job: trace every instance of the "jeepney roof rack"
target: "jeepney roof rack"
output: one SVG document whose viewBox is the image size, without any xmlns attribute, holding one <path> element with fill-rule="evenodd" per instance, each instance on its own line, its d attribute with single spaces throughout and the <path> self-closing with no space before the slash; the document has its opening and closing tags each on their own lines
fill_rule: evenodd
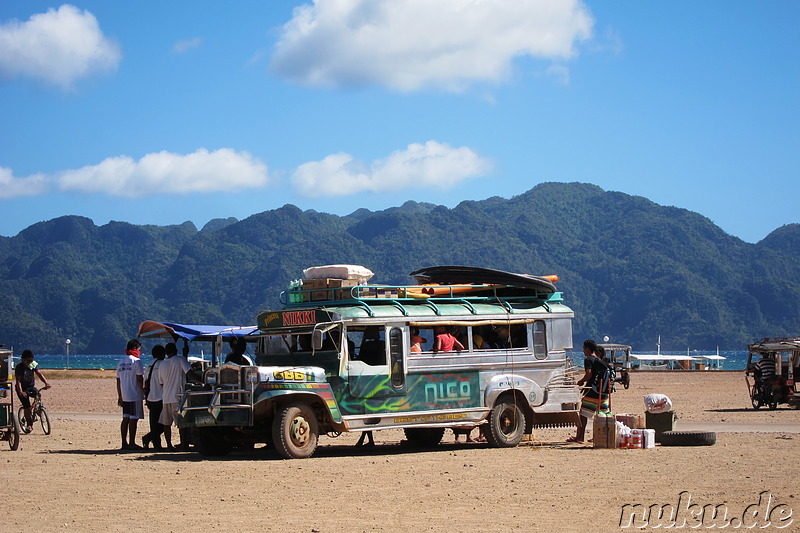
<svg viewBox="0 0 800 533">
<path fill-rule="evenodd" d="M 474 303 L 499 303 L 512 313 L 514 303 L 537 303 L 543 305 L 563 302 L 562 293 L 539 291 L 507 285 L 489 284 L 462 284 L 456 285 L 413 286 L 389 285 L 359 285 L 343 288 L 334 288 L 328 287 L 311 290 L 293 287 L 280 293 L 280 303 L 287 308 L 318 306 L 345 306 L 349 305 L 362 307 L 372 317 L 372 306 L 390 305 L 399 309 L 404 316 L 409 314 L 407 307 L 422 306 L 430 307 L 435 313 L 439 314 L 438 304 L 463 304 L 471 313 L 476 314 Z"/>
<path fill-rule="evenodd" d="M 800 350 L 800 336 L 791 336 L 787 337 L 766 337 L 754 343 L 748 345 L 749 352 L 760 353 L 795 350 Z"/>
</svg>

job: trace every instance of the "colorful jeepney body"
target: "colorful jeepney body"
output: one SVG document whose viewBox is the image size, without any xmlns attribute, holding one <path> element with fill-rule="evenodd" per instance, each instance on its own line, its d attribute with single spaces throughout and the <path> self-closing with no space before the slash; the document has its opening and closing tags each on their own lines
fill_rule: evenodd
<svg viewBox="0 0 800 533">
<path fill-rule="evenodd" d="M 497 446 L 515 446 L 534 426 L 574 424 L 580 392 L 568 370 L 567 350 L 572 347 L 572 311 L 563 304 L 560 293 L 499 296 L 489 288 L 479 296 L 447 294 L 422 298 L 404 296 L 402 288 L 392 288 L 392 298 L 361 298 L 354 292 L 346 299 L 310 302 L 284 294 L 285 310 L 265 311 L 258 315 L 258 331 L 248 339 L 255 344 L 255 366 L 223 365 L 206 370 L 204 388 L 186 393 L 180 406 L 179 425 L 194 428 L 195 440 L 203 454 L 220 455 L 239 443 L 260 441 L 271 443 L 283 457 L 307 457 L 313 453 L 319 434 L 403 428 L 410 444 L 437 444 L 446 428 L 483 426 L 488 443 Z M 463 350 L 433 351 L 437 335 L 454 335 L 463 346 Z"/>
</svg>

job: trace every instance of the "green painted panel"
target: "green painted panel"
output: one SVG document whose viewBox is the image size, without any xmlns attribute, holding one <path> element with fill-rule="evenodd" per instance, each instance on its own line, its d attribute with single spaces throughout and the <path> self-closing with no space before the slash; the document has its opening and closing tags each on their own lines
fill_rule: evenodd
<svg viewBox="0 0 800 533">
<path fill-rule="evenodd" d="M 361 414 L 435 410 L 475 407 L 482 406 L 478 371 L 472 372 L 457 372 L 414 374 L 407 376 L 405 392 L 395 391 L 391 386 L 389 377 L 385 375 L 351 376 L 347 386 L 334 391 L 337 402 L 343 414 Z M 354 397 L 353 392 L 359 395 Z"/>
</svg>

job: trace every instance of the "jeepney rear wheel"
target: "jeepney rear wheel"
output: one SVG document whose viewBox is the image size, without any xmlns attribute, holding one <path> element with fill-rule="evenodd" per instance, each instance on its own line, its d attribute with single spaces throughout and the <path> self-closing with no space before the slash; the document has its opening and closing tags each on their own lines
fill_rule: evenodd
<svg viewBox="0 0 800 533">
<path fill-rule="evenodd" d="M 424 447 L 435 447 L 440 443 L 444 435 L 445 429 L 443 428 L 405 428 L 404 431 L 408 443 L 413 446 Z"/>
<path fill-rule="evenodd" d="M 193 428 L 192 433 L 192 439 L 194 443 L 201 455 L 211 457 L 220 457 L 228 455 L 232 449 L 232 445 L 219 428 Z"/>
<path fill-rule="evenodd" d="M 285 458 L 306 458 L 312 456 L 317 447 L 319 432 L 318 422 L 311 406 L 304 403 L 292 403 L 280 407 L 273 423 L 272 433 L 274 446 L 279 455 Z"/>
<path fill-rule="evenodd" d="M 498 402 L 491 411 L 489 417 L 488 430 L 486 433 L 486 437 L 489 444 L 494 447 L 515 447 L 520 443 L 523 437 L 526 423 L 525 416 L 521 408 L 515 403 L 513 398 L 508 398 L 503 401 Z"/>
</svg>

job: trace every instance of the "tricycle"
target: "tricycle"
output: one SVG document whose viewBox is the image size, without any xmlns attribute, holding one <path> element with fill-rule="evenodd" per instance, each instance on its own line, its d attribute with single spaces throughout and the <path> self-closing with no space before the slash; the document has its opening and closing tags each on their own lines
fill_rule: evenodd
<svg viewBox="0 0 800 533">
<path fill-rule="evenodd" d="M 606 359 L 613 364 L 616 376 L 614 381 L 621 384 L 627 390 L 630 385 L 630 375 L 629 371 L 631 367 L 630 358 L 631 350 L 631 346 L 620 344 L 599 344 L 605 351 Z"/>
<path fill-rule="evenodd" d="M 754 410 L 766 405 L 770 409 L 776 409 L 779 404 L 786 404 L 791 407 L 800 408 L 800 393 L 797 389 L 795 378 L 800 370 L 800 337 L 773 337 L 762 339 L 748 346 L 749 352 L 745 373 L 749 396 Z"/>
</svg>

